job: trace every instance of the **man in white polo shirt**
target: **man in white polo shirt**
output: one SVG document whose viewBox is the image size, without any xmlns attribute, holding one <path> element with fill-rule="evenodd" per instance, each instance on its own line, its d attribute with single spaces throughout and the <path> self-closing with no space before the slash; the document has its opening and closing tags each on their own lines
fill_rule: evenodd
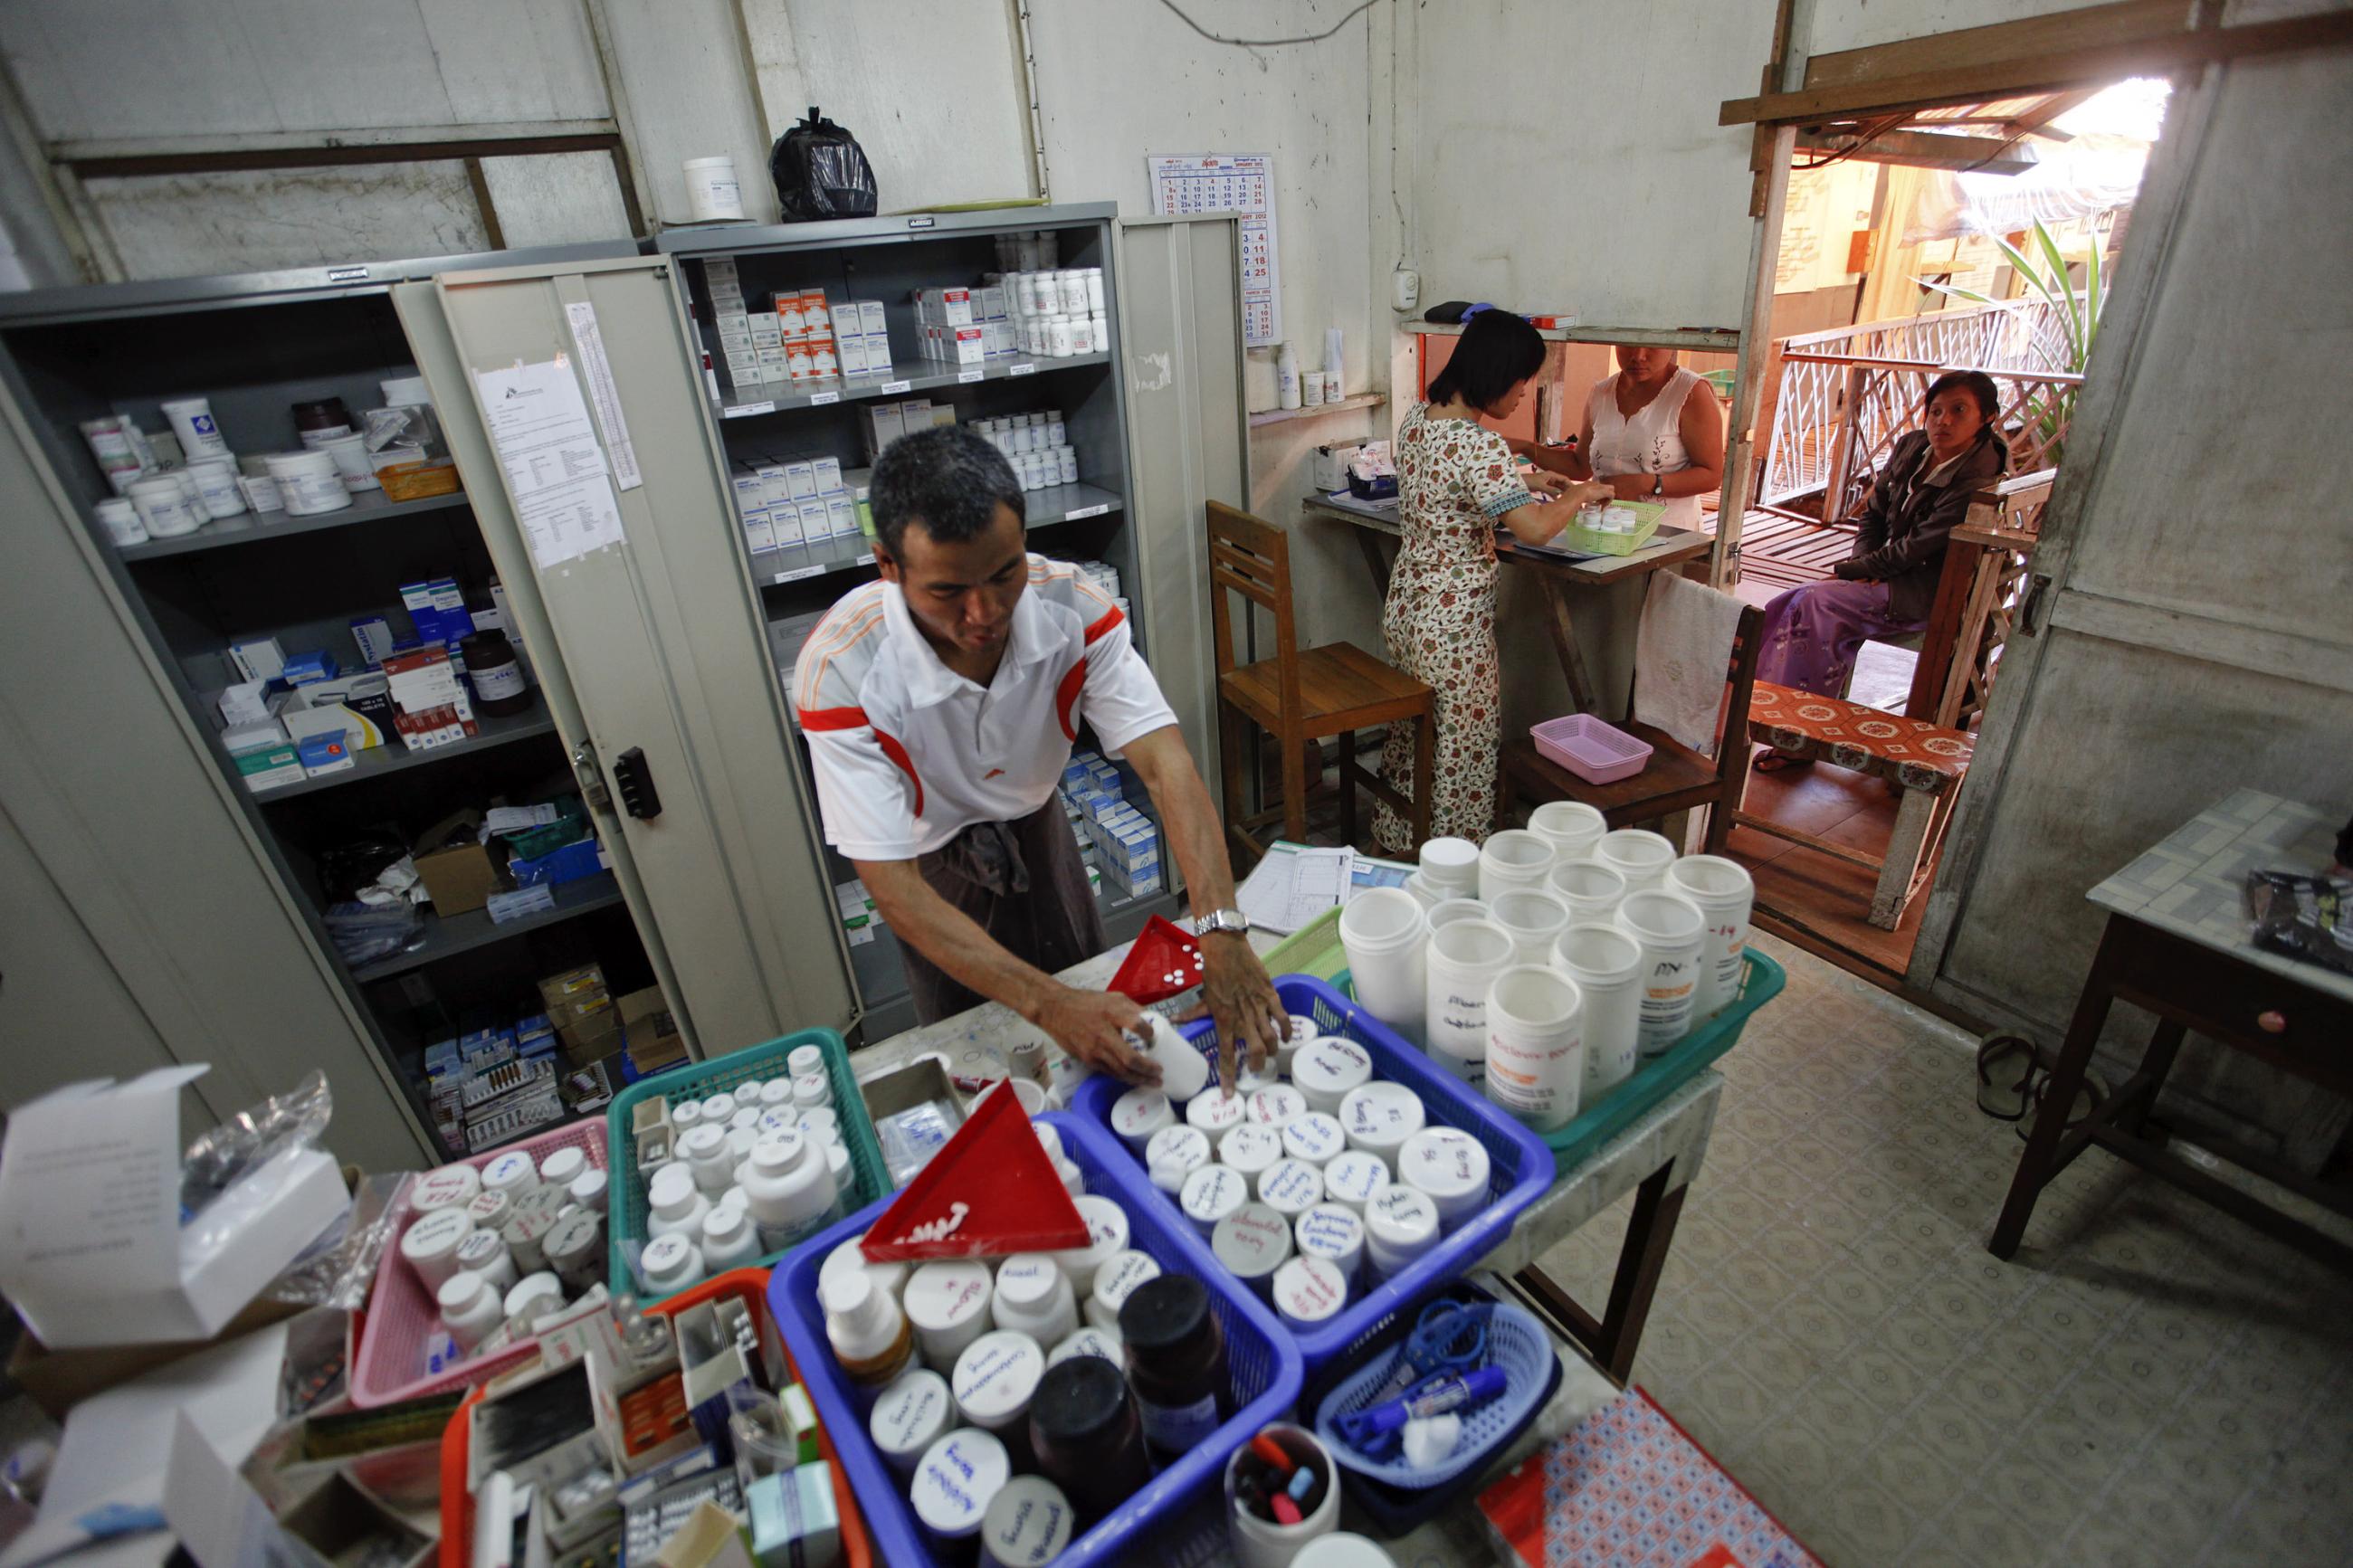
<svg viewBox="0 0 2353 1568">
<path fill-rule="evenodd" d="M 881 579 L 844 595 L 808 637 L 797 666 L 795 700 L 813 752 L 826 838 L 852 864 L 902 946 L 918 1017 L 931 1023 L 989 997 L 1006 1003 L 1083 1061 L 1132 1080 L 1156 1079 L 1157 1066 L 1133 1051 L 1121 1032 L 1141 1025 L 1141 1009 L 1123 995 L 1073 989 L 1051 976 L 1108 945 L 1077 847 L 1055 795 L 1082 720 L 1109 755 L 1124 755 L 1151 793 L 1168 848 L 1185 877 L 1205 958 L 1204 1000 L 1218 1029 L 1223 1083 L 1232 1084 L 1236 1047 L 1258 1063 L 1272 1051 L 1285 1021 L 1279 998 L 1246 938 L 1219 821 L 1176 724 L 1119 610 L 1070 565 L 1027 552 L 1024 494 L 1010 467 L 994 445 L 960 425 L 916 432 L 892 442 L 876 464 L 871 487 Z"/>
</svg>

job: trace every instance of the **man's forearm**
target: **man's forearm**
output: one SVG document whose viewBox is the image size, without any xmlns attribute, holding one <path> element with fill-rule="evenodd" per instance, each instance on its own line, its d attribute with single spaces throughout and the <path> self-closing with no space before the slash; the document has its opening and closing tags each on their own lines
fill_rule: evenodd
<svg viewBox="0 0 2353 1568">
<path fill-rule="evenodd" d="M 883 918 L 901 942 L 910 944 L 944 973 L 973 991 L 1007 1005 L 1034 1023 L 1045 999 L 1060 984 L 1042 971 L 1018 958 L 992 938 L 978 923 L 943 899 L 920 875 L 913 861 L 852 862 Z"/>
<path fill-rule="evenodd" d="M 1171 727 L 1146 736 L 1128 746 L 1125 755 L 1143 779 L 1160 815 L 1169 850 L 1186 879 L 1190 910 L 1198 916 L 1235 905 L 1234 883 L 1222 826 L 1205 784 L 1177 729 Z"/>
</svg>

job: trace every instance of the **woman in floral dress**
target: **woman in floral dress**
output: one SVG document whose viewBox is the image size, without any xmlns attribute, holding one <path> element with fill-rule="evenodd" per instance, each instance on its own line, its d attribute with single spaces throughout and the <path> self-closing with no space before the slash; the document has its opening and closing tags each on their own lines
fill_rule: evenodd
<svg viewBox="0 0 2353 1568">
<path fill-rule="evenodd" d="M 1499 655 L 1494 626 L 1497 562 L 1493 531 L 1499 523 L 1530 543 L 1549 541 L 1586 502 L 1610 499 L 1607 483 L 1578 484 L 1543 470 L 1524 482 L 1504 437 L 1477 421 L 1509 417 L 1544 363 L 1545 344 L 1534 326 L 1507 311 L 1487 308 L 1471 318 L 1448 363 L 1429 385 L 1429 400 L 1406 415 L 1395 446 L 1404 538 L 1384 607 L 1383 630 L 1391 664 L 1433 689 L 1437 733 L 1430 832 L 1482 841 L 1489 832 L 1496 795 L 1500 710 Z M 1415 746 L 1409 725 L 1391 725 L 1382 758 L 1382 774 L 1400 793 L 1410 793 Z M 1383 805 L 1376 813 L 1373 834 L 1384 852 L 1409 858 L 1416 852 L 1409 823 Z"/>
</svg>

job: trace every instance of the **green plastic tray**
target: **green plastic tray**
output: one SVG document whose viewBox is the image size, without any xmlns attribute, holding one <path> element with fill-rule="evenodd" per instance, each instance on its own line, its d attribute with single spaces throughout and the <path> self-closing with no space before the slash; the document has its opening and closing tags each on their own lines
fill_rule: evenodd
<svg viewBox="0 0 2353 1568">
<path fill-rule="evenodd" d="M 1742 987 L 1734 1001 L 1665 1052 L 1643 1064 L 1613 1092 L 1578 1115 L 1567 1127 L 1542 1137 L 1555 1153 L 1556 1170 L 1564 1173 L 1578 1164 L 1701 1069 L 1723 1056 L 1736 1043 L 1750 1016 L 1783 989 L 1787 977 L 1780 964 L 1752 948 L 1746 950 Z M 1324 979 L 1354 1000 L 1353 983 L 1337 934 L 1337 910 L 1309 924 L 1264 956 L 1268 973 L 1301 973 Z"/>
<path fill-rule="evenodd" d="M 1641 1064 L 1625 1082 L 1558 1131 L 1542 1136 L 1555 1154 L 1556 1170 L 1564 1173 L 1582 1163 L 1693 1076 L 1723 1056 L 1736 1043 L 1750 1016 L 1782 990 L 1787 977 L 1780 964 L 1752 948 L 1746 949 L 1741 990 L 1733 1001 L 1661 1055 Z"/>
<path fill-rule="evenodd" d="M 617 1094 L 608 1108 L 608 1287 L 617 1295 L 639 1290 L 624 1248 L 627 1243 L 644 1244 L 649 1208 L 644 1179 L 638 1171 L 631 1126 L 636 1107 L 652 1098 L 690 1094 L 702 1099 L 748 1081 L 786 1076 L 789 1052 L 804 1045 L 817 1045 L 823 1051 L 840 1131 L 849 1157 L 852 1190 L 842 1201 L 842 1213 L 854 1213 L 893 1191 L 883 1157 L 841 1037 L 831 1029 L 811 1028 L 700 1063 L 688 1063 L 646 1079 Z M 790 1248 L 766 1255 L 741 1267 L 772 1268 Z M 640 1297 L 648 1306 L 668 1297 Z"/>
</svg>

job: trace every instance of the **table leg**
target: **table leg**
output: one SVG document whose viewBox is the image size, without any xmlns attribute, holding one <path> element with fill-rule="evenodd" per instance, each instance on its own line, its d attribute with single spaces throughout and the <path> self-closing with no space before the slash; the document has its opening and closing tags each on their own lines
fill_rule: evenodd
<svg viewBox="0 0 2353 1568">
<path fill-rule="evenodd" d="M 2120 942 L 2130 940 L 2127 930 L 2113 915 L 2107 923 L 2042 1101 L 2052 1113 L 2037 1115 L 2005 1203 L 1988 1244 L 1988 1250 L 2000 1259 L 2013 1258 L 2042 1187 L 2056 1169 L 2054 1158 L 2062 1140 L 2066 1108 L 2073 1104 L 2113 1001 L 2111 976 Z"/>
<path fill-rule="evenodd" d="M 1547 625 L 1577 712 L 1593 712 L 1598 706 L 1593 686 L 1574 631 L 1567 591 L 1547 574 L 1539 574 Z"/>
<path fill-rule="evenodd" d="M 2119 1130 L 2137 1136 L 2143 1134 L 2148 1116 L 2172 1067 L 2187 1032 L 2186 1025 L 2170 1018 L 2161 1018 L 2153 1033 L 2141 1065 L 2134 1076 L 2132 1102 L 2118 1108 L 2115 1121 Z"/>
<path fill-rule="evenodd" d="M 1382 541 L 1385 536 L 1371 529 L 1358 527 L 1352 530 L 1362 552 L 1377 595 L 1385 602 L 1389 589 L 1392 568 Z"/>
<path fill-rule="evenodd" d="M 1628 1381 L 1687 1190 L 1687 1183 L 1676 1182 L 1672 1163 L 1655 1171 L 1640 1184 L 1603 1317 L 1598 1321 L 1538 1265 L 1523 1269 L 1514 1279 L 1543 1313 L 1568 1336 L 1586 1345 L 1604 1372 L 1621 1384 Z"/>
</svg>

